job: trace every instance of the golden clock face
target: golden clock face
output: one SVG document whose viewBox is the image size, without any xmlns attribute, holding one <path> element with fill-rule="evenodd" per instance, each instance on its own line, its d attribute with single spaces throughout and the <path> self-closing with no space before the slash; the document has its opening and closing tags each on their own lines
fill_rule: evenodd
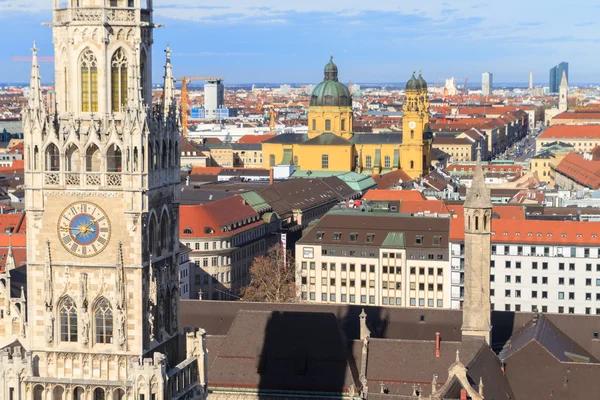
<svg viewBox="0 0 600 400">
<path fill-rule="evenodd" d="M 78 257 L 86 258 L 93 257 L 101 253 L 105 249 L 109 242 L 111 234 L 111 228 L 109 219 L 103 209 L 94 203 L 82 201 L 71 204 L 60 215 L 57 228 L 60 241 L 64 248 L 70 253 Z"/>
</svg>

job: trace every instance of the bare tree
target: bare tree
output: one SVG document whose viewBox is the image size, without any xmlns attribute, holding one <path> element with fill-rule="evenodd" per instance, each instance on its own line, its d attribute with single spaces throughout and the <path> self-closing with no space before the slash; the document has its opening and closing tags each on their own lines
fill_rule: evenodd
<svg viewBox="0 0 600 400">
<path fill-rule="evenodd" d="M 287 303 L 296 301 L 295 274 L 295 263 L 290 252 L 287 252 L 285 263 L 284 262 L 284 249 L 281 244 L 276 244 L 270 248 L 267 254 L 256 258 L 253 263 L 250 269 L 250 276 L 251 280 L 249 285 L 242 289 L 242 297 L 244 301 L 259 302 L 276 302 Z"/>
</svg>

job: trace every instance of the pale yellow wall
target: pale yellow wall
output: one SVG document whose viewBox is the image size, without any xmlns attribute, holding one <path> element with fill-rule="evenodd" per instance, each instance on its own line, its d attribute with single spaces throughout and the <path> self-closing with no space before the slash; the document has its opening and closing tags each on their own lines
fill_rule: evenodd
<svg viewBox="0 0 600 400">
<path fill-rule="evenodd" d="M 263 143 L 262 146 L 263 160 L 262 164 L 264 168 L 269 168 L 275 165 L 277 165 L 282 162 L 283 157 L 284 149 L 291 149 L 294 147 L 291 145 L 274 144 L 268 143 Z M 270 158 L 271 154 L 275 156 L 275 164 L 270 166 Z"/>
<path fill-rule="evenodd" d="M 355 152 L 357 156 L 360 156 L 361 166 L 364 168 L 372 168 L 376 169 L 373 173 L 379 173 L 378 167 L 382 168 L 390 168 L 395 170 L 399 169 L 393 167 L 394 161 L 394 150 L 400 150 L 401 146 L 401 143 L 396 143 L 394 144 L 363 144 L 355 146 Z M 376 156 L 376 150 L 380 150 L 380 165 L 376 166 L 374 165 Z M 390 167 L 385 167 L 385 158 L 386 156 L 390 158 Z M 371 157 L 371 166 L 367 166 L 367 157 Z"/>
<path fill-rule="evenodd" d="M 453 156 L 453 161 L 474 161 L 476 154 L 476 147 L 475 143 L 469 144 L 437 145 L 434 140 L 432 147 L 436 148 L 449 154 Z"/>
<path fill-rule="evenodd" d="M 328 168 L 325 170 L 338 171 L 351 171 L 353 166 L 353 146 L 344 146 L 338 145 L 332 146 L 298 145 L 294 145 L 293 155 L 298 157 L 298 168 L 304 170 L 310 170 L 314 171 L 323 170 L 322 165 L 322 155 L 328 154 Z"/>
<path fill-rule="evenodd" d="M 325 132 L 330 132 L 346 139 L 352 138 L 352 127 L 353 115 L 351 107 L 338 107 L 330 106 L 316 107 L 314 106 L 309 108 L 308 121 L 309 133 L 308 135 L 311 139 Z M 331 130 L 326 130 L 326 120 L 331 120 Z M 342 129 L 342 120 L 345 120 L 345 129 Z"/>
</svg>

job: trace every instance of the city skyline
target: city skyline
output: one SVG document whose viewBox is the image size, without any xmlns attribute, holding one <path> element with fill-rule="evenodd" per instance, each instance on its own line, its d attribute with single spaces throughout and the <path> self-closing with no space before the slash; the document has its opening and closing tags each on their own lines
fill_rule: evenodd
<svg viewBox="0 0 600 400">
<path fill-rule="evenodd" d="M 251 6 L 238 0 L 224 0 L 218 6 L 200 5 L 198 1 L 173 0 L 168 3 L 155 2 L 155 19 L 169 28 L 156 30 L 154 62 L 163 58 L 162 49 L 171 44 L 176 75 L 218 74 L 226 76 L 226 83 L 252 83 L 319 82 L 322 67 L 331 53 L 342 68 L 341 81 L 384 83 L 406 81 L 413 70 L 421 70 L 430 84 L 442 84 L 444 79 L 453 76 L 460 81 L 468 77 L 471 82 L 477 82 L 483 71 L 493 70 L 497 82 L 527 83 L 530 70 L 534 75 L 534 82 L 541 84 L 547 80 L 548 69 L 564 59 L 571 64 L 573 72 L 572 84 L 598 81 L 592 58 L 599 41 L 594 37 L 595 23 L 587 16 L 599 8 L 594 4 L 585 1 L 575 10 L 534 1 L 529 4 L 489 4 L 467 1 L 449 3 L 436 0 L 405 6 L 386 0 L 368 6 L 354 0 L 347 1 L 343 10 L 314 1 L 277 3 L 272 0 L 253 1 Z M 40 24 L 51 20 L 50 2 L 43 0 L 28 0 L 24 5 L 0 0 L 0 18 L 5 20 L 0 29 L 0 34 L 11 38 L 0 61 L 0 67 L 7 82 L 27 82 L 29 70 L 11 62 L 11 56 L 27 56 L 35 39 L 42 55 L 52 55 L 51 30 Z M 54 73 L 50 63 L 41 67 L 43 81 L 49 81 Z M 160 82 L 161 68 L 154 68 L 153 81 Z M 522 11 L 514 14 L 515 7 Z"/>
</svg>

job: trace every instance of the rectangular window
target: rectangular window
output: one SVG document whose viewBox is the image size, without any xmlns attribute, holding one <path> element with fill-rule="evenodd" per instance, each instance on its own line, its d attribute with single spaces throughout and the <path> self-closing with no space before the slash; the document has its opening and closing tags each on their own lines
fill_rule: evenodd
<svg viewBox="0 0 600 400">
<path fill-rule="evenodd" d="M 366 303 L 366 295 L 361 295 L 361 303 L 364 304 Z"/>
<path fill-rule="evenodd" d="M 352 295 L 351 293 L 350 298 L 350 303 L 355 303 L 355 295 Z"/>
<path fill-rule="evenodd" d="M 350 233 L 350 240 L 351 242 L 355 242 L 357 241 L 358 233 Z"/>
<path fill-rule="evenodd" d="M 564 298 L 564 292 L 558 292 L 558 298 L 559 300 L 563 300 Z"/>
<path fill-rule="evenodd" d="M 423 242 L 424 237 L 420 235 L 419 235 L 415 237 L 415 243 L 419 245 L 424 243 Z"/>
<path fill-rule="evenodd" d="M 322 301 L 327 301 L 327 295 L 326 293 L 322 293 Z"/>
<path fill-rule="evenodd" d="M 327 154 L 323 154 L 325 155 L 322 155 L 322 169 L 328 169 L 329 165 L 328 155 Z"/>
</svg>

